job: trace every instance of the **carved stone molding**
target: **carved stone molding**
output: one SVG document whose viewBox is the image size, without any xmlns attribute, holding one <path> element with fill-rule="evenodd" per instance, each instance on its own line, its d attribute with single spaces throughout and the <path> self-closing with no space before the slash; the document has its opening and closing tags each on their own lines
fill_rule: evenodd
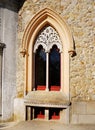
<svg viewBox="0 0 95 130">
<path fill-rule="evenodd" d="M 37 37 L 39 31 L 44 27 L 46 26 L 44 25 L 52 25 L 50 26 L 54 27 L 55 31 L 56 29 L 61 39 L 62 43 L 62 45 L 66 48 L 67 48 L 68 51 L 74 50 L 74 44 L 72 35 L 70 30 L 68 26 L 61 16 L 52 10 L 48 8 L 44 8 L 44 9 L 38 12 L 31 20 L 27 26 L 24 33 L 22 41 L 22 50 L 26 49 L 28 52 L 28 49 L 30 45 L 30 40 L 32 44 L 31 46 L 33 47 L 35 42 L 33 41 L 35 41 L 35 37 Z M 46 44 L 43 44 L 44 48 L 46 48 Z M 35 53 L 36 48 L 34 51 Z M 32 40 L 31 38 L 32 36 Z M 59 45 L 61 45 L 60 43 Z M 28 54 L 27 52 L 26 54 Z"/>
</svg>

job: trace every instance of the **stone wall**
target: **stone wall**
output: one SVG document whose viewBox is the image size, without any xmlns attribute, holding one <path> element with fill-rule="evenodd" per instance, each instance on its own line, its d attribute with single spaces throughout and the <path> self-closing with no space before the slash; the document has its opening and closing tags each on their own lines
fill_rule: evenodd
<svg viewBox="0 0 95 130">
<path fill-rule="evenodd" d="M 81 101 L 89 101 L 88 103 L 95 100 L 95 51 L 94 53 L 95 47 L 95 0 L 53 0 L 55 1 L 47 0 L 26 0 L 23 6 L 19 12 L 18 31 L 18 35 L 17 54 L 17 97 L 23 97 L 24 93 L 24 89 L 25 73 L 25 60 L 20 53 L 21 49 L 22 39 L 24 31 L 26 27 L 29 22 L 37 12 L 46 7 L 48 7 L 52 9 L 60 15 L 66 22 L 71 30 L 75 45 L 76 55 L 75 57 L 70 57 L 70 96 L 71 102 L 73 101 L 76 105 L 76 101 L 80 103 L 80 105 L 82 105 Z M 74 111 L 72 111 L 74 104 L 73 102 L 71 109 L 71 115 L 73 115 L 71 120 L 74 120 L 72 121 L 73 123 L 76 119 Z M 90 118 L 93 119 L 93 118 L 94 117 Z"/>
<path fill-rule="evenodd" d="M 95 11 L 95 1 L 93 0 L 67 0 L 69 1 L 61 0 L 57 0 L 53 1 L 49 0 L 36 0 L 30 1 L 32 0 L 27 0 L 19 12 L 19 16 L 18 33 L 17 60 L 18 58 L 17 67 L 17 79 L 18 93 L 19 97 L 22 93 L 23 96 L 23 86 L 24 76 L 23 78 L 24 70 L 24 60 L 20 54 L 21 46 L 21 42 L 24 31 L 27 25 L 33 16 L 40 10 L 46 7 L 48 7 L 54 10 L 60 15 L 61 15 L 68 25 L 71 30 L 74 39 L 76 54 L 76 56 L 72 58 L 70 58 L 70 87 L 71 99 L 75 99 L 84 100 L 94 99 L 95 91 L 95 86 L 94 88 L 95 80 L 95 62 L 94 58 L 95 40 L 95 36 L 94 38 L 95 32 L 95 27 L 94 29 L 95 23 L 95 17 L 94 19 Z"/>
<path fill-rule="evenodd" d="M 78 101 L 80 102 L 72 102 L 72 110 L 71 123 L 76 124 L 95 124 L 95 101 L 85 101 L 87 102 L 83 101 Z"/>
</svg>

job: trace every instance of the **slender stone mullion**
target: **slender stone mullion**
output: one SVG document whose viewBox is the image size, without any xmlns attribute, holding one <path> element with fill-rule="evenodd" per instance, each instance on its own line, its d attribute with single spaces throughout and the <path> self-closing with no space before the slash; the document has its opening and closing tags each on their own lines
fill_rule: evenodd
<svg viewBox="0 0 95 130">
<path fill-rule="evenodd" d="M 36 118 L 35 117 L 35 111 L 33 106 L 32 111 L 32 119 Z"/>
<path fill-rule="evenodd" d="M 49 110 L 47 109 L 45 109 L 45 120 L 49 120 Z"/>
<path fill-rule="evenodd" d="M 28 110 L 26 110 L 27 114 L 27 115 L 26 119 L 29 120 L 31 120 L 31 107 L 29 106 L 28 105 L 26 109 Z"/>
<path fill-rule="evenodd" d="M 62 88 L 63 82 L 63 78 L 62 80 L 63 76 L 63 72 L 62 74 L 63 70 L 63 66 L 61 65 L 63 65 L 63 61 L 61 57 L 62 57 L 62 53 L 60 53 L 60 88 L 61 86 L 60 91 L 62 91 L 63 86 Z"/>
<path fill-rule="evenodd" d="M 34 64 L 33 68 L 34 73 L 33 71 L 34 74 L 34 78 L 35 76 L 33 83 L 33 91 L 37 90 L 35 89 L 36 85 L 35 77 L 36 79 L 35 74 L 35 67 L 36 69 L 35 64 L 36 66 L 35 60 L 36 62 L 35 57 L 35 52 L 34 54 L 34 60 L 33 58 L 34 62 L 35 66 Z"/>
<path fill-rule="evenodd" d="M 46 56 L 46 91 L 49 91 L 49 68 L 48 70 L 49 66 L 49 53 L 47 51 Z"/>
</svg>

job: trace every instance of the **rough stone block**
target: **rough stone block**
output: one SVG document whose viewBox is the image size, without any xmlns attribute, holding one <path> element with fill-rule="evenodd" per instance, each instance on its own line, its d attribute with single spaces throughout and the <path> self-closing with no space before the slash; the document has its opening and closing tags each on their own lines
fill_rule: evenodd
<svg viewBox="0 0 95 130">
<path fill-rule="evenodd" d="M 87 102 L 87 114 L 95 114 L 95 102 L 93 101 L 91 102 Z"/>
<path fill-rule="evenodd" d="M 14 100 L 14 120 L 17 121 L 24 121 L 25 119 L 25 111 L 24 100 L 21 98 L 17 98 L 15 99 Z"/>
<path fill-rule="evenodd" d="M 86 114 L 86 102 L 73 102 L 72 105 L 72 110 L 73 114 Z"/>
<path fill-rule="evenodd" d="M 95 124 L 95 115 L 79 115 L 79 124 Z"/>
<path fill-rule="evenodd" d="M 78 116 L 79 115 L 75 114 L 73 116 L 72 114 L 71 123 L 72 124 L 78 124 Z"/>
</svg>

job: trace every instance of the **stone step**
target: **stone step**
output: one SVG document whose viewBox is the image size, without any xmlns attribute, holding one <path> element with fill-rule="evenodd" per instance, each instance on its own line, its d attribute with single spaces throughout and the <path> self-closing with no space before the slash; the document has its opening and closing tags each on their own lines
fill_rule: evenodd
<svg viewBox="0 0 95 130">
<path fill-rule="evenodd" d="M 5 122 L 3 123 L 4 122 L 0 123 L 0 129 L 3 129 L 12 127 L 16 125 L 17 124 L 19 123 L 17 122 Z"/>
</svg>

